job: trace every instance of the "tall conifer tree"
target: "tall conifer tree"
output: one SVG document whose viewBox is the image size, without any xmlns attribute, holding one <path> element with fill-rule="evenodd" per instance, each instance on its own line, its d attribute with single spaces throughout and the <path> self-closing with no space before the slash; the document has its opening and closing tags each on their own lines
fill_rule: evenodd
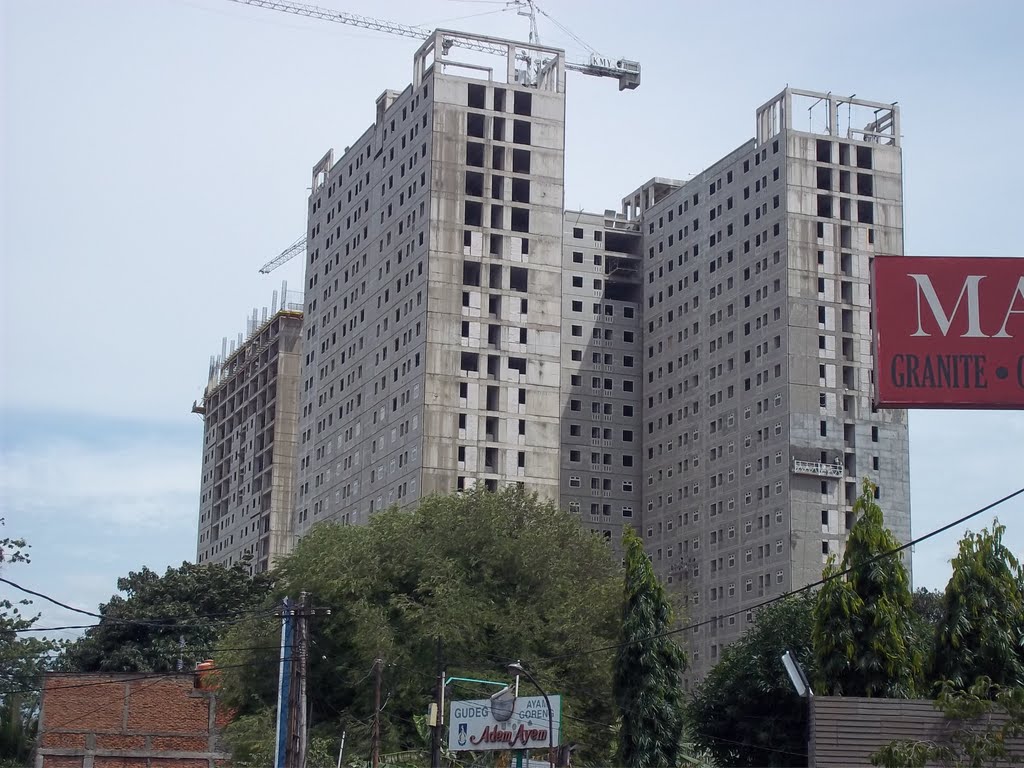
<svg viewBox="0 0 1024 768">
<path fill-rule="evenodd" d="M 633 530 L 626 529 L 623 539 L 626 563 L 621 642 L 614 664 L 613 689 L 621 721 L 618 762 L 628 768 L 659 768 L 676 765 L 680 750 L 684 719 L 684 697 L 682 675 L 687 665 L 685 654 L 667 632 L 673 628 L 673 611 L 664 589 L 656 576 L 641 539 Z"/>
<path fill-rule="evenodd" d="M 901 545 L 884 523 L 882 510 L 875 501 L 875 486 L 865 478 L 853 511 L 858 517 L 851 530 L 841 565 L 837 567 L 833 556 L 825 571 L 826 578 L 848 570 L 849 574 L 828 580 L 820 590 L 815 612 L 814 643 L 823 692 L 834 695 L 877 697 L 908 697 L 913 696 L 923 670 L 922 656 L 914 641 L 912 600 L 909 577 L 900 555 L 881 556 Z"/>
</svg>

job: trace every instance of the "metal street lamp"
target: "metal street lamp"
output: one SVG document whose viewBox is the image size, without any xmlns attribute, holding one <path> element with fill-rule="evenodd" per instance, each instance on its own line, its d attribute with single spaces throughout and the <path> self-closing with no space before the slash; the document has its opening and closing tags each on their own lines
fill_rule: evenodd
<svg viewBox="0 0 1024 768">
<path fill-rule="evenodd" d="M 511 674 L 522 675 L 526 677 L 537 689 L 544 699 L 547 706 L 548 712 L 549 727 L 548 731 L 549 751 L 549 763 L 551 768 L 555 768 L 555 757 L 553 735 L 553 709 L 550 700 L 548 696 L 531 673 L 517 661 L 507 665 L 507 669 Z"/>
<path fill-rule="evenodd" d="M 814 734 L 813 727 L 813 706 L 814 694 L 809 680 L 802 667 L 788 649 L 781 658 L 786 671 L 797 694 L 802 698 L 806 698 L 808 703 L 807 743 L 808 755 L 808 764 L 811 765 L 813 761 Z"/>
</svg>

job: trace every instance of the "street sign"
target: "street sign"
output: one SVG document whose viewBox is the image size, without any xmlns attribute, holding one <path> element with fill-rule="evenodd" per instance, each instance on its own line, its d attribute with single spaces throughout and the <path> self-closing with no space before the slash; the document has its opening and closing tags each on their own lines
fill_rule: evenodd
<svg viewBox="0 0 1024 768">
<path fill-rule="evenodd" d="M 549 747 L 549 711 L 542 696 L 516 697 L 511 717 L 504 721 L 499 721 L 493 717 L 488 699 L 477 700 L 451 701 L 450 706 L 448 748 L 453 751 L 471 751 L 539 749 Z M 550 699 L 552 710 L 553 729 L 551 745 L 559 746 L 561 701 L 559 695 L 551 695 Z"/>
</svg>

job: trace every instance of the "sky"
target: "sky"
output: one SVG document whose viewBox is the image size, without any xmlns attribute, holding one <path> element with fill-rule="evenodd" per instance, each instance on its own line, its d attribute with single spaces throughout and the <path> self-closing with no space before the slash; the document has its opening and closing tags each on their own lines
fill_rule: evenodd
<svg viewBox="0 0 1024 768">
<path fill-rule="evenodd" d="M 91 611 L 115 591 L 117 578 L 145 566 L 159 570 L 195 557 L 202 423 L 189 409 L 206 384 L 209 358 L 286 279 L 297 290 L 302 282 L 300 258 L 267 277 L 257 269 L 303 233 L 311 167 L 332 146 L 337 156 L 371 124 L 377 95 L 409 84 L 417 41 L 215 0 L 0 0 L 0 505 L 7 532 L 31 539 L 34 561 L 4 570 L 4 577 Z M 1023 164 L 1014 129 L 1024 123 L 1019 87 L 1024 57 L 1018 38 L 1024 18 L 1022 3 L 915 0 L 870 5 L 846 2 L 610 2 L 547 0 L 538 24 L 542 43 L 566 48 L 570 60 L 585 60 L 583 41 L 603 54 L 642 62 L 641 88 L 620 94 L 614 81 L 569 73 L 567 103 L 566 208 L 604 211 L 654 175 L 686 179 L 752 137 L 755 109 L 788 85 L 901 104 L 904 151 L 905 245 L 907 254 L 1020 256 Z M 1024 412 L 915 411 L 910 416 L 913 530 L 921 535 L 1024 486 Z M 440 26 L 523 39 L 529 23 L 499 0 L 431 0 L 385 2 L 318 0 L 322 6 L 413 25 Z M 914 584 L 943 588 L 962 527 L 915 547 Z M 1024 495 L 993 510 L 1007 527 L 1006 540 L 1016 553 L 1024 551 Z M 48 624 L 82 623 L 68 611 L 36 602 Z M 975 529 L 991 522 L 991 513 L 972 522 Z"/>
</svg>

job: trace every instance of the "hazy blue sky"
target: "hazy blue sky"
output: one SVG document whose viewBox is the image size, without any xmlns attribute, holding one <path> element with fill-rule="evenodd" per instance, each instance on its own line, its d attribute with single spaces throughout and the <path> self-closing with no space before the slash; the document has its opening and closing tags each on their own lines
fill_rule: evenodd
<svg viewBox="0 0 1024 768">
<path fill-rule="evenodd" d="M 285 278 L 301 287 L 301 259 L 267 278 L 256 273 L 260 265 L 303 233 L 311 166 L 332 146 L 339 152 L 370 125 L 379 93 L 408 84 L 416 41 L 209 0 L 0 0 L 3 93 L 0 97 L 3 195 L 0 217 L 2 320 L 0 343 L 0 502 L 10 530 L 31 537 L 37 560 L 5 575 L 93 610 L 114 591 L 116 577 L 144 564 L 160 569 L 194 557 L 202 423 L 188 411 L 205 384 L 209 356 Z M 755 109 L 787 85 L 901 103 L 904 140 L 906 250 L 912 254 L 1021 256 L 1021 150 L 1024 4 L 1016 2 L 587 2 L 547 1 L 541 7 L 601 53 L 641 60 L 644 84 L 634 92 L 619 93 L 613 81 L 569 74 L 566 207 L 603 211 L 653 175 L 686 178 L 753 136 Z M 911 418 L 914 533 L 923 533 L 1024 485 L 1024 413 L 915 412 Z M 319 0 L 321 5 L 413 24 L 455 27 L 522 39 L 527 21 L 489 0 L 386 2 Z M 916 548 L 914 577 L 920 585 L 943 587 L 958 536 L 952 532 Z M 1024 550 L 1024 498 L 999 508 L 1014 550 Z M 583 48 L 541 16 L 540 37 L 582 61 Z M 67 613 L 42 607 L 49 622 L 65 621 Z"/>
</svg>

